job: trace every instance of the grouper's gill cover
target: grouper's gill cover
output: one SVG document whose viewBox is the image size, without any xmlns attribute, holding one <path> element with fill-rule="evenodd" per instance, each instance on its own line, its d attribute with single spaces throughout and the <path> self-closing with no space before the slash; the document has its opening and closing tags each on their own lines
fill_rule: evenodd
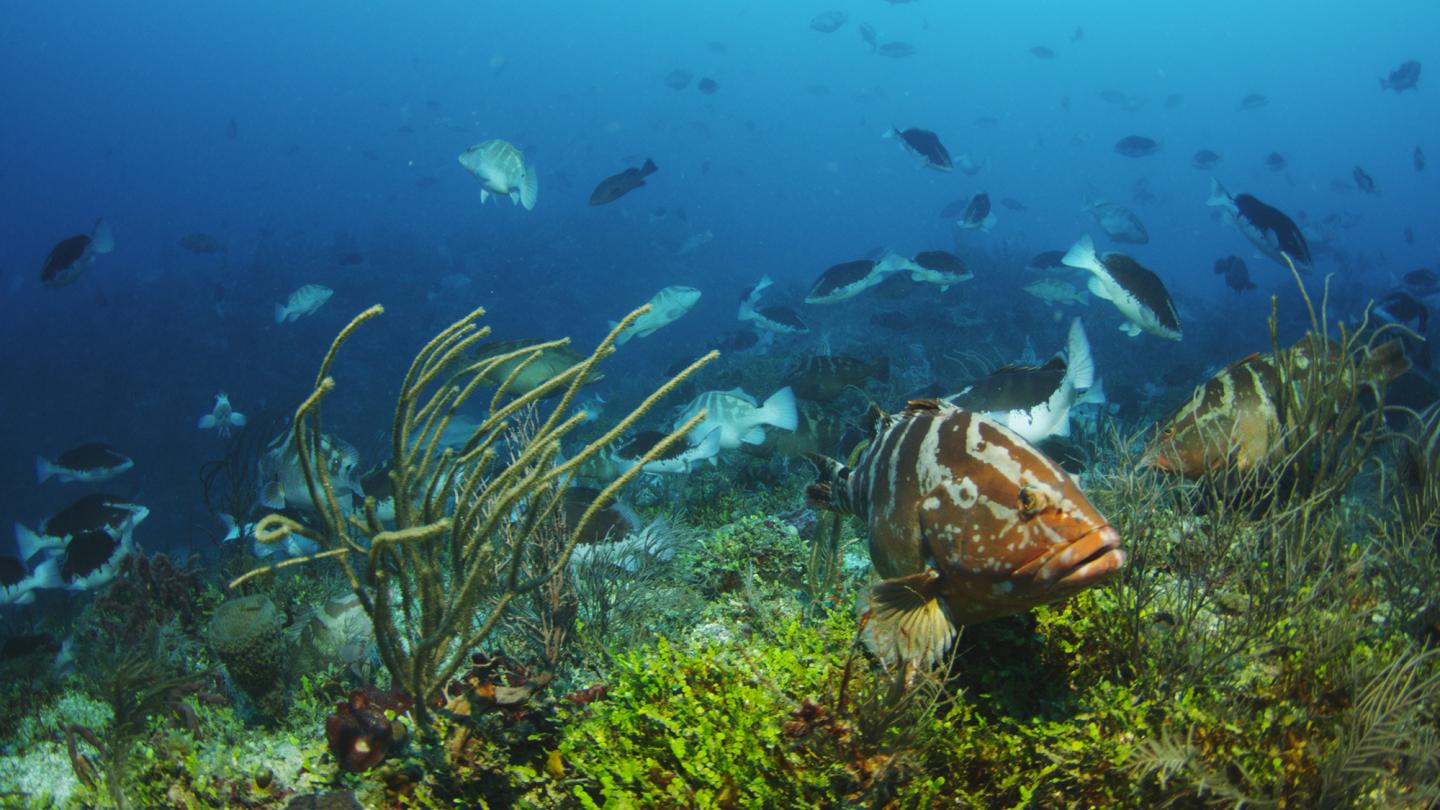
<svg viewBox="0 0 1440 810">
<path fill-rule="evenodd" d="M 926 664 L 936 662 L 952 641 L 959 625 L 990 620 L 1060 599 L 1108 579 L 1123 567 L 1125 560 L 1117 533 L 1060 467 L 1016 434 L 991 420 L 940 401 L 912 401 L 902 414 L 876 417 L 874 440 L 851 469 L 825 457 L 811 456 L 821 473 L 806 493 L 811 505 L 861 517 L 867 524 L 872 562 L 883 580 L 872 591 L 872 613 L 867 631 L 878 655 Z"/>
</svg>

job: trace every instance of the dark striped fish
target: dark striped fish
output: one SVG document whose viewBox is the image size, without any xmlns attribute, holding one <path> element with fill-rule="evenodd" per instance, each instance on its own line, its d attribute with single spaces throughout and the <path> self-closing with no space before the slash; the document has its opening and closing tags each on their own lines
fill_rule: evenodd
<svg viewBox="0 0 1440 810">
<path fill-rule="evenodd" d="M 955 637 L 958 625 L 981 622 L 1061 599 L 1110 578 L 1126 563 L 1118 534 L 1086 498 L 1066 472 L 1021 437 L 988 418 L 933 400 L 912 401 L 903 413 L 891 416 L 875 412 L 874 438 L 853 469 L 822 456 L 809 456 L 819 469 L 819 479 L 806 490 L 810 505 L 858 517 L 867 522 L 871 560 L 883 580 L 872 589 L 872 613 L 868 629 L 877 654 L 925 664 L 935 662 Z"/>
<path fill-rule="evenodd" d="M 852 388 L 862 389 L 866 382 L 872 379 L 882 383 L 889 381 L 889 357 L 882 355 L 871 361 L 844 355 L 810 355 L 800 360 L 797 366 L 787 373 L 781 384 L 790 386 L 797 396 L 806 400 L 827 402 L 836 399 L 846 390 Z"/>
<path fill-rule="evenodd" d="M 1141 465 L 1167 470 L 1193 479 L 1222 468 L 1243 472 L 1277 459 L 1282 431 L 1291 427 L 1282 423 L 1276 402 L 1281 380 L 1274 354 L 1256 353 L 1233 363 L 1196 388 L 1189 399 L 1163 422 L 1142 457 Z M 1359 358 L 1356 374 L 1347 374 L 1339 348 L 1333 344 L 1321 347 L 1313 334 L 1285 351 L 1300 368 L 1316 360 L 1324 365 L 1321 378 L 1332 380 L 1342 392 L 1358 386 L 1381 386 L 1405 373 L 1411 367 L 1398 339 L 1380 345 Z"/>
</svg>

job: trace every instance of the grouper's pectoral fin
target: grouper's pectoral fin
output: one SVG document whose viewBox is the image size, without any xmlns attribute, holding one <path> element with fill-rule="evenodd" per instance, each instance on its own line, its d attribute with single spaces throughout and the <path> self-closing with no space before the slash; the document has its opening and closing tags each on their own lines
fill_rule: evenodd
<svg viewBox="0 0 1440 810">
<path fill-rule="evenodd" d="M 871 587 L 871 615 L 866 634 L 866 641 L 877 656 L 887 660 L 899 660 L 921 666 L 931 666 L 947 651 L 958 631 L 939 592 L 940 573 L 927 566 L 921 573 L 882 581 Z"/>
</svg>

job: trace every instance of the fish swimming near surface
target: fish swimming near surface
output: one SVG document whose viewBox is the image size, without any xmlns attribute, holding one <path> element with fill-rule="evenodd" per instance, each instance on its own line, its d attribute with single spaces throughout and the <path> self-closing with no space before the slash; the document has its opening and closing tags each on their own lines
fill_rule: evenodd
<svg viewBox="0 0 1440 810">
<path fill-rule="evenodd" d="M 1413 151 L 1412 159 L 1414 170 L 1418 173 L 1424 171 L 1426 166 L 1426 159 L 1423 150 L 1420 146 L 1416 146 Z"/>
<path fill-rule="evenodd" d="M 1086 234 L 1066 253 L 1065 265 L 1089 271 L 1092 275 L 1088 285 L 1090 292 L 1100 298 L 1111 301 L 1127 320 L 1119 329 L 1134 338 L 1143 331 L 1166 339 L 1181 340 L 1182 334 L 1178 313 L 1168 291 L 1159 277 L 1127 255 L 1119 253 L 1097 254 L 1092 239 Z"/>
<path fill-rule="evenodd" d="M 1005 197 L 1000 200 L 1001 205 L 1009 210 L 1017 212 L 1029 212 L 1028 207 L 1023 202 L 1011 197 Z"/>
<path fill-rule="evenodd" d="M 1135 135 L 1131 135 L 1121 139 L 1114 145 L 1114 151 L 1121 155 L 1134 158 L 1152 155 L 1159 151 L 1161 147 L 1160 143 L 1148 137 Z"/>
<path fill-rule="evenodd" d="M 953 170 L 953 162 L 948 152 L 935 133 L 928 130 L 913 128 L 902 130 L 896 127 L 892 127 L 882 134 L 883 138 L 898 140 L 903 148 L 918 158 L 925 167 L 944 172 Z"/>
<path fill-rule="evenodd" d="M 697 84 L 697 88 L 702 94 L 709 95 L 715 94 L 719 88 L 718 82 L 711 78 L 706 77 L 701 79 Z"/>
<path fill-rule="evenodd" d="M 1077 404 L 1103 403 L 1103 390 L 1097 387 L 1094 362 L 1089 343 L 1080 319 L 1075 317 L 1069 329 L 1066 351 L 1040 366 L 1012 365 L 999 368 L 944 400 L 964 410 L 983 414 L 1008 428 L 1029 442 L 1038 443 L 1051 436 L 1070 436 L 1070 411 Z"/>
<path fill-rule="evenodd" d="M 1312 265 L 1310 249 L 1303 233 L 1293 220 L 1277 209 L 1248 194 L 1231 195 L 1218 181 L 1212 178 L 1211 191 L 1206 205 L 1219 208 L 1223 218 L 1238 230 L 1263 253 L 1278 263 L 1285 264 L 1284 257 L 1288 256 L 1298 269 L 1309 272 Z"/>
<path fill-rule="evenodd" d="M 606 178 L 599 183 L 591 194 L 589 201 L 590 205 L 600 205 L 609 203 L 644 185 L 646 177 L 658 170 L 653 161 L 647 158 L 641 168 L 629 168 L 619 173 Z"/>
<path fill-rule="evenodd" d="M 1147 244 L 1149 240 L 1148 230 L 1138 216 L 1123 206 L 1100 199 L 1095 199 L 1084 204 L 1081 210 L 1088 212 L 1110 239 L 1117 242 L 1129 244 Z"/>
<path fill-rule="evenodd" d="M 51 249 L 42 266 L 40 276 L 42 285 L 52 287 L 64 286 L 73 282 L 92 265 L 97 256 L 112 252 L 114 248 L 113 232 L 102 217 L 97 220 L 90 234 L 75 235 L 62 240 Z"/>
<path fill-rule="evenodd" d="M 1023 612 L 1037 605 L 1058 601 L 1114 577 L 1126 563 L 1119 536 L 1066 472 L 1021 437 L 989 418 L 935 400 L 916 400 L 897 416 L 874 413 L 873 439 L 852 469 L 824 456 L 809 456 L 818 469 L 817 481 L 806 489 L 810 506 L 860 518 L 868 528 L 870 558 L 882 581 L 872 587 L 867 641 L 880 657 L 928 665 L 938 661 L 957 635 L 958 627 Z"/>
<path fill-rule="evenodd" d="M 512 203 L 517 202 L 527 210 L 533 210 L 538 198 L 538 177 L 534 167 L 525 163 L 523 152 L 513 145 L 503 140 L 492 139 L 476 144 L 460 155 L 458 159 L 462 166 L 473 174 L 481 183 L 481 203 L 486 202 L 491 194 L 510 197 Z"/>
<path fill-rule="evenodd" d="M 791 389 L 785 386 L 760 403 L 738 387 L 729 391 L 707 391 L 698 396 L 684 408 L 674 424 L 677 429 L 703 410 L 707 415 L 687 436 L 687 441 L 694 446 L 700 444 L 716 430 L 720 449 L 736 449 L 742 444 L 758 445 L 765 443 L 765 426 L 788 431 L 795 431 L 798 421 L 795 397 Z"/>
<path fill-rule="evenodd" d="M 1194 153 L 1191 160 L 1191 165 L 1195 168 L 1203 170 L 1207 170 L 1212 168 L 1222 160 L 1222 156 L 1216 152 L 1206 149 L 1201 149 Z"/>
<path fill-rule="evenodd" d="M 108 444 L 96 442 L 84 444 L 66 451 L 53 461 L 40 457 L 36 458 L 36 474 L 38 484 L 53 478 L 62 483 L 76 482 L 95 483 L 110 480 L 134 467 L 133 460 Z"/>
<path fill-rule="evenodd" d="M 656 331 L 676 321 L 690 310 L 701 297 L 701 291 L 693 287 L 676 285 L 663 288 L 653 296 L 648 303 L 650 310 L 640 316 L 615 338 L 615 346 L 623 345 L 634 337 L 647 337 Z M 611 321 L 609 327 L 614 328 L 619 323 Z"/>
<path fill-rule="evenodd" d="M 962 215 L 956 222 L 956 226 L 964 230 L 977 230 L 988 233 L 993 227 L 996 222 L 990 199 L 987 193 L 982 192 L 974 195 Z"/>
<path fill-rule="evenodd" d="M 823 12 L 812 17 L 809 24 L 811 29 L 821 33 L 832 33 L 843 27 L 848 22 L 848 13 L 837 10 Z"/>
<path fill-rule="evenodd" d="M 1242 473 L 1277 460 L 1283 450 L 1282 431 L 1293 427 L 1282 422 L 1280 402 L 1281 375 L 1273 353 L 1252 354 L 1231 364 L 1200 385 L 1178 409 L 1160 422 L 1142 457 L 1140 466 L 1151 466 L 1193 479 L 1222 468 Z M 1346 373 L 1347 360 L 1341 356 L 1338 346 L 1312 333 L 1283 351 L 1285 361 L 1298 366 L 1318 362 L 1320 377 L 1346 389 L 1381 386 L 1405 373 L 1411 367 L 1398 338 L 1364 351 L 1356 360 L 1355 373 Z"/>
<path fill-rule="evenodd" d="M 1272 171 L 1279 171 L 1284 169 L 1288 164 L 1286 158 L 1278 152 L 1270 152 L 1263 162 L 1264 166 Z"/>
<path fill-rule="evenodd" d="M 177 241 L 178 246 L 194 254 L 210 255 L 227 252 L 227 246 L 217 238 L 209 234 L 201 232 L 194 232 L 184 236 Z"/>
<path fill-rule="evenodd" d="M 1374 194 L 1378 193 L 1375 182 L 1371 176 L 1361 167 L 1357 165 L 1352 170 L 1352 176 L 1355 182 L 1357 188 L 1363 192 Z"/>
<path fill-rule="evenodd" d="M 14 556 L 0 554 L 0 606 L 33 604 L 36 590 L 57 589 L 65 586 L 61 575 L 61 564 L 58 557 L 49 557 L 32 570 L 27 570 L 25 562 Z"/>
<path fill-rule="evenodd" d="M 1258 93 L 1249 93 L 1241 99 L 1239 106 L 1243 110 L 1257 110 L 1269 105 L 1269 97 Z"/>
<path fill-rule="evenodd" d="M 232 429 L 245 426 L 246 418 L 243 414 L 234 410 L 226 393 L 222 392 L 215 395 L 215 402 L 211 413 L 203 415 L 197 422 L 198 429 L 205 430 L 215 430 L 220 437 L 230 437 Z"/>
<path fill-rule="evenodd" d="M 316 284 L 307 284 L 292 292 L 285 304 L 275 304 L 274 309 L 274 318 L 276 323 L 289 322 L 314 313 L 330 299 L 334 291 L 330 288 Z"/>
<path fill-rule="evenodd" d="M 1223 276 L 1226 285 L 1238 294 L 1250 290 L 1256 289 L 1256 285 L 1250 280 L 1248 268 L 1240 257 L 1231 255 L 1217 260 L 1214 266 L 1214 273 Z"/>
<path fill-rule="evenodd" d="M 837 398 L 846 390 L 855 389 L 863 391 L 864 384 L 872 380 L 882 383 L 888 382 L 890 378 L 890 362 L 888 356 L 881 355 L 873 360 L 867 360 L 845 355 L 825 354 L 811 354 L 800 360 L 796 366 L 786 373 L 781 383 L 792 389 L 797 397 L 814 402 L 829 402 Z"/>
<path fill-rule="evenodd" d="M 779 334 L 804 334 L 809 332 L 809 327 L 793 308 L 776 305 L 760 305 L 759 300 L 761 293 L 772 285 L 771 279 L 766 274 L 742 296 L 737 316 L 739 321 L 751 321 L 758 329 Z"/>
<path fill-rule="evenodd" d="M 806 304 L 831 304 L 852 298 L 884 282 L 886 278 L 900 270 L 906 262 L 903 256 L 887 252 L 879 260 L 865 259 L 841 263 L 826 269 L 816 281 L 805 299 Z"/>
<path fill-rule="evenodd" d="M 1048 60 L 1056 57 L 1056 52 L 1049 48 L 1044 46 L 1035 46 L 1029 49 L 1030 53 L 1038 58 Z"/>
<path fill-rule="evenodd" d="M 1397 93 L 1416 88 L 1421 70 L 1421 62 L 1414 60 L 1407 60 L 1394 70 L 1389 73 L 1387 77 L 1380 77 L 1379 82 L 1381 90 L 1393 90 Z"/>
</svg>

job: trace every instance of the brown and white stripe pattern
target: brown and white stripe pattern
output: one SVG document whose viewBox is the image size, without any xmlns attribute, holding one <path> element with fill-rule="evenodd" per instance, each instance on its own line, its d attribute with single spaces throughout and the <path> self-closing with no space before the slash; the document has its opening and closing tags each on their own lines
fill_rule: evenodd
<svg viewBox="0 0 1440 810">
<path fill-rule="evenodd" d="M 1066 595 L 1115 573 L 1123 563 L 1118 537 L 1063 470 L 1018 435 L 985 417 L 939 401 L 912 402 L 904 413 L 879 420 L 873 441 L 852 471 L 832 464 L 818 487 L 811 487 L 812 500 L 823 506 L 859 516 L 868 523 L 872 562 L 880 575 L 890 580 L 935 569 L 953 621 L 965 623 L 1017 612 Z"/>
</svg>

